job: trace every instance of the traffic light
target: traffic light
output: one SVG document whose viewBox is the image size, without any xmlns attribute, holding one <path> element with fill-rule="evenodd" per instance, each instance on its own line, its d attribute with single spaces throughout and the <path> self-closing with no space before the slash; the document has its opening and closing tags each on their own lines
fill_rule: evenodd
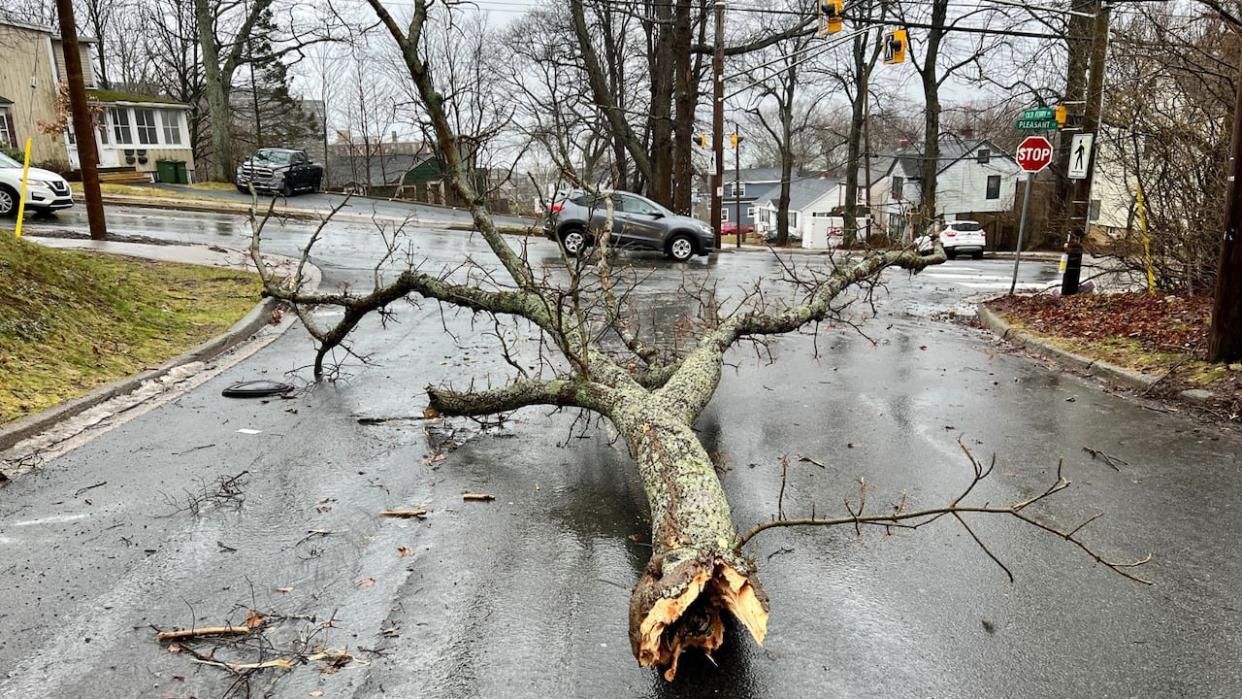
<svg viewBox="0 0 1242 699">
<path fill-rule="evenodd" d="M 817 5 L 819 17 L 819 34 L 823 36 L 840 32 L 843 27 L 843 0 L 817 0 Z"/>
<path fill-rule="evenodd" d="M 905 62 L 908 48 L 908 34 L 906 29 L 896 29 L 885 33 L 884 54 L 884 63 L 889 64 L 900 64 Z"/>
<path fill-rule="evenodd" d="M 1067 120 L 1067 111 L 1065 105 L 1057 105 L 1054 109 L 1054 117 L 1059 127 L 1064 127 Z"/>
<path fill-rule="evenodd" d="M 700 133 L 693 136 L 693 143 L 698 146 L 705 149 L 708 145 L 708 139 L 707 135 L 703 133 Z"/>
<path fill-rule="evenodd" d="M 737 132 L 733 132 L 730 136 L 730 144 L 732 148 L 736 149 L 741 141 L 741 138 Z"/>
</svg>

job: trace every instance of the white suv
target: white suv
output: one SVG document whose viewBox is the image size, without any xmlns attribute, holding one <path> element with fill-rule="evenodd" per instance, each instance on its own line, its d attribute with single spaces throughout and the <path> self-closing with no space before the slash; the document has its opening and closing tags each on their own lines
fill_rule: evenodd
<svg viewBox="0 0 1242 699">
<path fill-rule="evenodd" d="M 26 208 L 42 214 L 73 206 L 72 192 L 66 180 L 54 172 L 32 167 L 29 171 L 26 195 Z M 18 210 L 22 173 L 22 164 L 0 153 L 0 217 L 15 216 Z"/>
<path fill-rule="evenodd" d="M 981 259 L 986 245 L 986 233 L 979 222 L 964 220 L 947 222 L 939 231 L 939 240 L 945 251 L 947 257 L 952 260 L 959 254 L 969 254 L 975 259 Z M 916 242 L 918 251 L 923 254 L 931 254 L 933 248 L 930 234 L 920 237 Z"/>
</svg>

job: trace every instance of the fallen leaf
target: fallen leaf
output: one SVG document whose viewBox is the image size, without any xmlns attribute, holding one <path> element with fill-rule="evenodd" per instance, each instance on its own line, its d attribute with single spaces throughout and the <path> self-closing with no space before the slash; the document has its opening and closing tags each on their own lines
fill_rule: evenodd
<svg viewBox="0 0 1242 699">
<path fill-rule="evenodd" d="M 186 678 L 183 676 L 178 675 L 174 675 L 172 679 L 175 681 L 180 682 L 184 682 Z"/>
<path fill-rule="evenodd" d="M 316 689 L 308 692 L 308 696 L 314 697 L 318 697 L 323 696 L 324 692 L 320 689 Z"/>
<path fill-rule="evenodd" d="M 494 495 L 483 493 L 466 493 L 462 496 L 464 501 L 492 501 L 496 499 Z"/>
<path fill-rule="evenodd" d="M 176 654 L 177 653 L 182 653 L 183 649 L 182 645 L 176 642 L 168 644 L 168 652 Z"/>
<path fill-rule="evenodd" d="M 406 557 L 411 555 L 412 551 L 408 547 L 402 546 L 397 549 L 398 555 L 400 557 Z"/>
<path fill-rule="evenodd" d="M 255 610 L 251 609 L 245 621 L 245 626 L 250 629 L 254 629 L 257 628 L 263 624 L 264 617 L 265 616 Z"/>
<path fill-rule="evenodd" d="M 360 579 L 355 582 L 356 587 L 361 588 L 369 588 L 375 586 L 375 579 L 370 577 Z"/>
<path fill-rule="evenodd" d="M 861 444 L 857 444 L 850 442 L 852 443 L 847 443 L 847 448 L 854 449 L 854 448 L 858 448 L 862 446 Z"/>
</svg>

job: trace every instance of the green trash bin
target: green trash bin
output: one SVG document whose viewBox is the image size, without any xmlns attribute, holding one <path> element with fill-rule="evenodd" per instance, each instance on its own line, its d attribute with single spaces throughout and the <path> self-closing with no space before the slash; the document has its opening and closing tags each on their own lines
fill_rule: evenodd
<svg viewBox="0 0 1242 699">
<path fill-rule="evenodd" d="M 175 182 L 179 184 L 187 185 L 189 184 L 189 180 L 186 161 L 173 161 L 175 172 Z"/>
<path fill-rule="evenodd" d="M 169 160 L 157 160 L 157 175 L 159 183 L 177 183 L 177 178 L 176 165 L 175 161 Z"/>
</svg>

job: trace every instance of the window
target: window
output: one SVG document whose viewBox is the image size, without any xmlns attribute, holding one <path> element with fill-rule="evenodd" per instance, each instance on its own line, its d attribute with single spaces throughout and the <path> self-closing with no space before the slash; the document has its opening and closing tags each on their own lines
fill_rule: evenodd
<svg viewBox="0 0 1242 699">
<path fill-rule="evenodd" d="M 796 228 L 798 225 L 798 220 L 799 216 L 798 212 L 794 211 L 789 211 L 789 226 L 792 228 Z"/>
<path fill-rule="evenodd" d="M 17 139 L 11 109 L 6 106 L 0 106 L 0 145 L 13 147 L 17 147 Z"/>
<path fill-rule="evenodd" d="M 627 213 L 632 213 L 648 215 L 653 215 L 659 212 L 656 207 L 644 200 L 633 196 L 620 196 L 620 210 Z"/>
<path fill-rule="evenodd" d="M 832 213 L 829 211 L 815 211 L 810 215 L 814 218 L 828 218 L 832 216 Z"/>
<path fill-rule="evenodd" d="M 990 152 L 988 148 L 983 148 L 978 151 L 977 158 L 977 164 L 988 164 L 990 160 Z"/>
<path fill-rule="evenodd" d="M 159 142 L 154 110 L 150 109 L 135 109 L 134 113 L 139 143 L 143 145 L 157 145 Z"/>
<path fill-rule="evenodd" d="M 75 134 L 70 126 L 66 126 L 65 130 L 65 134 L 69 145 L 76 147 L 77 143 Z"/>
<path fill-rule="evenodd" d="M 901 200 L 903 196 L 904 178 L 899 176 L 894 176 L 892 179 L 891 194 L 891 198 L 895 200 Z"/>
<path fill-rule="evenodd" d="M 181 116 L 180 112 L 171 110 L 163 110 L 160 112 L 163 131 L 164 143 L 171 145 L 177 145 L 181 144 L 181 139 L 180 120 Z"/>
<path fill-rule="evenodd" d="M 109 112 L 114 131 L 115 141 L 116 145 L 128 145 L 133 143 L 133 137 L 129 125 L 129 113 L 127 108 L 114 107 L 109 109 Z"/>
<path fill-rule="evenodd" d="M 756 210 L 754 206 L 748 206 L 746 212 L 746 216 L 752 220 L 756 219 L 755 218 Z"/>
<path fill-rule="evenodd" d="M 995 200 L 1000 198 L 1001 179 L 1000 175 L 990 175 L 987 179 L 986 199 L 991 200 Z"/>
<path fill-rule="evenodd" d="M 721 208 L 721 221 L 729 221 L 729 212 L 728 208 Z"/>
<path fill-rule="evenodd" d="M 1099 220 L 1100 216 L 1102 203 L 1100 199 L 1091 199 L 1089 205 L 1088 220 L 1093 221 Z"/>
<path fill-rule="evenodd" d="M 739 182 L 737 183 L 730 183 L 726 196 L 731 197 L 746 196 L 746 182 Z"/>
</svg>

